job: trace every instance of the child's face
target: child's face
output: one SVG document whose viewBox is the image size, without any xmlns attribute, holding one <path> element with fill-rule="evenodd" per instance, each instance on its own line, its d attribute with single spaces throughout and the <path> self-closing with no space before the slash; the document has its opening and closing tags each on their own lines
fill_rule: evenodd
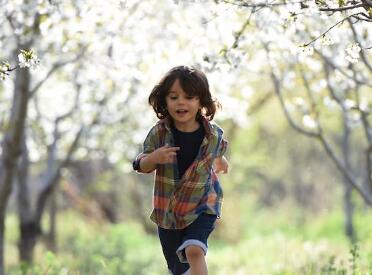
<svg viewBox="0 0 372 275">
<path fill-rule="evenodd" d="M 176 127 L 180 130 L 188 131 L 192 131 L 199 126 L 197 122 L 196 123 L 196 118 L 198 111 L 201 107 L 199 97 L 195 96 L 190 96 L 185 93 L 180 84 L 178 79 L 176 79 L 169 91 L 166 97 L 166 103 L 168 112 L 173 119 Z"/>
</svg>

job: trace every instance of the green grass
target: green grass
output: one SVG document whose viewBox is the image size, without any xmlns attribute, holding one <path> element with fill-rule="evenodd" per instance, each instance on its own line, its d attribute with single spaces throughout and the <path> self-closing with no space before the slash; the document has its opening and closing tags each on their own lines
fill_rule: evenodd
<svg viewBox="0 0 372 275">
<path fill-rule="evenodd" d="M 372 275 L 372 228 L 371 214 L 367 212 L 356 216 L 355 223 L 358 230 L 359 241 L 357 247 L 351 248 L 342 231 L 342 214 L 337 212 L 302 218 L 298 212 L 287 209 L 260 209 L 248 208 L 240 213 L 239 218 L 230 214 L 228 204 L 222 220 L 217 224 L 217 229 L 210 239 L 207 258 L 210 274 L 219 275 L 271 274 L 275 275 L 304 274 L 333 274 Z M 138 223 L 131 222 L 114 225 L 101 224 L 86 220 L 77 214 L 70 212 L 59 215 L 59 254 L 55 255 L 45 250 L 42 244 L 38 245 L 36 251 L 36 264 L 22 273 L 26 269 L 17 263 L 17 219 L 10 215 L 7 220 L 7 234 L 6 259 L 9 275 L 28 274 L 59 274 L 93 274 L 162 275 L 167 273 L 159 242 L 156 236 L 147 234 Z M 226 229 L 235 226 L 241 226 L 237 229 Z M 228 237 L 229 231 L 233 236 Z"/>
</svg>

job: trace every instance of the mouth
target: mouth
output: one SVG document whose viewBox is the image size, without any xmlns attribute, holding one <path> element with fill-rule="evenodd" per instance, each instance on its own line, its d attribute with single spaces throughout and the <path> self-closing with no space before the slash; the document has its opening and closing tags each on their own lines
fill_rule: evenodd
<svg viewBox="0 0 372 275">
<path fill-rule="evenodd" d="M 177 112 L 175 113 L 180 114 L 186 114 L 188 111 L 184 109 L 179 109 L 175 111 Z"/>
</svg>

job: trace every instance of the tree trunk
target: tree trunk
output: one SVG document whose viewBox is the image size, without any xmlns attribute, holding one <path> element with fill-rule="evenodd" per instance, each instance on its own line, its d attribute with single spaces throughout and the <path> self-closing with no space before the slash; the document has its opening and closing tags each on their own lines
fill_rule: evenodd
<svg viewBox="0 0 372 275">
<path fill-rule="evenodd" d="M 50 198 L 50 213 L 49 211 L 50 216 L 49 225 L 50 223 L 49 230 L 47 237 L 47 245 L 48 249 L 54 253 L 58 252 L 57 251 L 57 235 L 56 231 L 57 211 L 58 211 L 57 207 L 57 203 L 56 199 L 57 195 L 57 185 L 52 192 Z"/>
<path fill-rule="evenodd" d="M 47 246 L 51 251 L 56 252 L 56 234 L 55 230 L 56 216 L 56 197 L 57 187 L 59 180 L 58 178 L 53 185 L 50 194 L 49 192 L 50 210 L 50 223 L 49 232 L 47 236 Z M 54 136 L 54 140 L 50 147 L 48 145 L 48 152 L 47 171 L 47 175 L 48 183 L 53 177 L 54 172 L 58 169 L 56 164 L 57 160 L 57 146 L 58 140 L 60 135 L 58 129 L 58 123 L 56 123 L 53 135 Z"/>
<path fill-rule="evenodd" d="M 36 246 L 37 239 L 41 234 L 41 230 L 39 226 L 32 220 L 28 221 L 30 222 L 24 222 L 20 224 L 20 238 L 18 247 L 19 249 L 19 255 L 22 262 L 31 263 L 32 263 L 33 259 L 34 250 L 35 244 Z"/>
<path fill-rule="evenodd" d="M 356 238 L 353 223 L 354 206 L 352 202 L 352 188 L 349 184 L 345 183 L 344 186 L 344 199 L 343 197 L 344 205 L 344 219 L 345 217 L 344 223 L 344 227 L 345 233 L 351 242 L 354 243 Z"/>
<path fill-rule="evenodd" d="M 33 254 L 37 239 L 41 233 L 41 229 L 39 225 L 34 221 L 31 208 L 30 198 L 30 194 L 28 186 L 28 177 L 29 165 L 28 150 L 26 140 L 26 133 L 24 133 L 22 140 L 22 155 L 21 160 L 18 166 L 17 176 L 18 182 L 18 210 L 20 226 L 20 236 L 18 244 L 19 253 L 19 257 L 21 262 L 25 262 L 29 264 L 33 261 Z"/>
<path fill-rule="evenodd" d="M 343 200 L 344 222 L 344 231 L 346 235 L 353 244 L 355 240 L 355 233 L 353 224 L 353 220 L 354 208 L 352 200 L 352 186 L 348 183 L 348 179 L 344 176 L 344 193 Z M 342 141 L 342 153 L 345 166 L 347 170 L 351 171 L 352 169 L 350 162 L 350 129 L 348 123 L 348 117 L 345 110 L 343 110 L 343 125 L 344 129 Z"/>
<path fill-rule="evenodd" d="M 4 260 L 4 245 L 5 227 L 5 218 L 1 213 L 0 216 L 0 258 L 1 256 L 0 263 L 0 275 L 5 275 Z"/>
<path fill-rule="evenodd" d="M 7 131 L 4 135 L 4 139 L 1 145 L 2 147 L 2 156 L 0 162 L 0 275 L 5 275 L 4 254 L 5 222 L 5 220 L 7 203 L 11 192 L 14 174 L 21 151 L 21 141 L 24 131 L 27 114 L 27 110 L 29 98 L 28 94 L 30 82 L 30 72 L 26 69 L 16 70 L 14 92 L 10 119 L 8 124 L 9 126 Z"/>
<path fill-rule="evenodd" d="M 18 198 L 19 204 L 20 230 L 19 253 L 21 261 L 28 263 L 32 263 L 33 259 L 34 249 L 40 235 L 42 235 L 42 229 L 41 225 L 42 219 L 42 213 L 45 207 L 40 207 L 40 201 L 43 201 L 42 205 L 44 206 L 46 202 L 54 192 L 52 186 L 54 185 L 50 181 L 53 176 L 53 172 L 55 159 L 53 154 L 50 153 L 55 151 L 48 149 L 48 164 L 47 173 L 45 177 L 43 189 L 40 193 L 37 199 L 37 207 L 32 212 L 29 196 L 29 192 L 27 183 L 28 177 L 28 154 L 26 141 L 24 138 L 23 143 L 24 151 L 21 163 L 19 164 L 20 169 L 18 174 L 20 179 L 18 180 L 20 189 Z M 48 248 L 51 248 L 50 244 L 47 239 L 47 244 Z M 45 192 L 45 185 L 49 191 L 51 192 Z"/>
</svg>

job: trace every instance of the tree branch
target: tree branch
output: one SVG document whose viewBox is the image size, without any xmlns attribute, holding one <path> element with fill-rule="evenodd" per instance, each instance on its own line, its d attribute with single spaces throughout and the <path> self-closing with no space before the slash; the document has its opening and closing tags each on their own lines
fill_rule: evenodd
<svg viewBox="0 0 372 275">
<path fill-rule="evenodd" d="M 354 26 L 350 18 L 347 20 L 349 24 L 353 34 L 354 40 L 360 45 L 363 50 L 365 48 L 361 45 L 361 44 L 358 36 Z M 361 59 L 368 69 L 372 72 L 372 66 L 369 62 L 366 56 L 365 57 L 365 52 L 366 51 L 362 50 L 359 53 Z"/>
<path fill-rule="evenodd" d="M 76 111 L 78 108 L 80 100 L 81 87 L 79 87 L 76 92 L 75 97 L 74 105 L 72 106 L 70 110 L 66 111 L 65 113 L 58 117 L 57 116 L 56 122 L 57 124 L 61 121 L 72 115 L 74 111 Z"/>
<path fill-rule="evenodd" d="M 372 193 L 372 165 L 371 161 L 372 155 L 372 145 L 371 145 L 367 148 L 366 153 L 367 166 L 367 170 L 368 176 L 367 174 L 369 192 Z"/>
<path fill-rule="evenodd" d="M 59 69 L 66 65 L 70 63 L 73 63 L 82 58 L 86 51 L 87 47 L 84 47 L 79 54 L 75 56 L 75 57 L 68 60 L 62 61 L 64 62 L 59 62 L 55 63 L 52 67 L 44 77 L 44 78 L 37 83 L 34 88 L 32 88 L 29 94 L 30 97 L 32 97 L 37 91 L 49 78 L 49 77 Z"/>
<path fill-rule="evenodd" d="M 244 2 L 242 1 L 235 2 L 233 1 L 225 0 L 221 2 L 223 2 L 226 4 L 235 5 L 235 6 L 251 8 L 266 8 L 278 6 L 286 6 L 290 4 L 300 4 L 304 1 L 297 1 L 289 2 L 291 1 L 286 2 L 286 1 L 279 3 L 275 3 L 275 0 L 273 0 L 270 4 L 268 1 L 259 3 L 252 3 L 249 1 Z"/>
<path fill-rule="evenodd" d="M 46 140 L 47 140 L 45 132 L 43 128 L 39 126 L 43 125 L 42 124 L 42 117 L 39 106 L 39 101 L 37 95 L 37 93 L 33 98 L 33 102 L 36 114 L 36 116 L 35 120 L 38 130 L 40 127 L 40 137 L 38 137 L 38 135 L 36 131 L 33 131 L 33 127 L 30 127 L 31 133 L 31 134 L 34 133 L 33 136 L 36 142 L 38 139 L 42 145 L 47 148 L 47 144 Z"/>
<path fill-rule="evenodd" d="M 272 92 L 267 92 L 267 93 L 252 104 L 249 108 L 248 115 L 253 115 L 255 113 L 265 105 L 274 95 L 274 93 Z"/>
<path fill-rule="evenodd" d="M 305 87 L 306 92 L 311 104 L 311 109 L 314 114 L 318 125 L 320 125 L 320 116 L 318 110 L 317 111 L 315 100 L 312 94 L 311 90 L 310 85 L 307 78 L 306 78 L 304 70 L 302 65 L 300 64 L 299 70 Z"/>
<path fill-rule="evenodd" d="M 361 14 L 360 11 L 359 13 L 353 14 L 350 15 L 344 18 L 333 25 L 324 32 L 309 42 L 304 44 L 303 43 L 303 47 L 307 47 L 308 46 L 314 42 L 322 37 L 334 28 L 340 24 L 341 24 L 346 20 L 357 15 Z"/>
<path fill-rule="evenodd" d="M 13 21 L 12 14 L 8 14 L 6 17 L 7 21 L 8 21 L 10 26 L 13 31 L 13 33 L 17 43 L 17 45 L 21 44 L 20 42 L 20 38 L 16 31 L 16 26 L 15 26 Z"/>
<path fill-rule="evenodd" d="M 347 170 L 337 156 L 329 144 L 322 135 L 317 136 L 321 142 L 321 143 L 328 154 L 334 162 L 339 170 L 344 175 L 347 180 L 357 191 L 370 206 L 372 206 L 372 195 L 359 184 L 354 176 L 350 173 Z"/>
<path fill-rule="evenodd" d="M 292 128 L 301 133 L 307 136 L 315 138 L 319 140 L 323 146 L 326 152 L 331 158 L 334 162 L 339 170 L 344 176 L 349 184 L 354 187 L 357 191 L 363 198 L 366 202 L 368 204 L 372 206 L 372 194 L 363 188 L 363 187 L 357 180 L 353 174 L 348 170 L 342 162 L 337 156 L 323 134 L 322 128 L 318 124 L 318 133 L 310 132 L 297 125 L 293 120 L 289 114 L 285 106 L 283 97 L 281 94 L 281 87 L 280 82 L 278 78 L 275 74 L 271 65 L 271 77 L 274 84 L 274 88 L 277 95 L 279 99 L 281 107 L 283 110 L 287 120 Z M 264 42 L 263 45 L 268 54 L 268 47 Z"/>
<path fill-rule="evenodd" d="M 47 199 L 52 191 L 54 187 L 59 180 L 61 173 L 61 169 L 67 166 L 68 164 L 71 160 L 72 155 L 75 151 L 81 136 L 85 127 L 82 125 L 79 130 L 76 136 L 67 153 L 65 158 L 58 166 L 55 170 L 53 174 L 50 178 L 48 178 L 38 198 L 37 203 L 35 216 L 35 220 L 37 224 L 40 224 L 44 210 Z"/>
<path fill-rule="evenodd" d="M 322 58 L 323 62 L 324 61 L 333 69 L 337 70 L 343 75 L 350 79 L 354 80 L 356 83 L 370 87 L 372 87 L 372 83 L 367 80 L 361 80 L 357 79 L 352 76 L 349 75 L 343 70 L 339 67 L 334 64 L 331 59 L 322 54 L 321 52 L 316 49 L 313 50 Z"/>
<path fill-rule="evenodd" d="M 362 124 L 363 126 L 366 139 L 369 146 L 372 146 L 372 138 L 371 129 L 367 116 L 369 115 L 368 111 L 365 111 L 360 108 L 361 105 L 359 91 L 360 85 L 358 84 L 355 85 L 357 86 L 353 89 L 355 94 L 356 104 L 357 105 L 355 109 L 358 111 L 361 117 Z M 353 74 L 354 78 L 356 77 L 356 73 L 353 69 Z"/>
<path fill-rule="evenodd" d="M 279 100 L 281 107 L 284 112 L 286 118 L 289 123 L 294 129 L 303 134 L 310 137 L 315 137 L 319 135 L 321 130 L 320 126 L 318 124 L 318 128 L 319 132 L 313 132 L 309 131 L 298 125 L 295 122 L 292 118 L 286 106 L 285 105 L 284 99 L 281 92 L 281 86 L 279 78 L 275 75 L 274 70 L 270 62 L 268 62 L 270 67 L 270 76 L 274 86 L 274 90 Z M 268 46 L 266 43 L 262 42 L 263 46 L 266 51 L 267 55 L 269 52 Z M 269 61 L 269 56 L 268 59 Z"/>
<path fill-rule="evenodd" d="M 320 11 L 331 12 L 337 12 L 349 10 L 358 8 L 363 7 L 364 7 L 364 4 L 361 3 L 359 4 L 348 6 L 347 6 L 336 8 L 328 8 L 330 7 L 324 8 L 319 8 Z"/>
</svg>

